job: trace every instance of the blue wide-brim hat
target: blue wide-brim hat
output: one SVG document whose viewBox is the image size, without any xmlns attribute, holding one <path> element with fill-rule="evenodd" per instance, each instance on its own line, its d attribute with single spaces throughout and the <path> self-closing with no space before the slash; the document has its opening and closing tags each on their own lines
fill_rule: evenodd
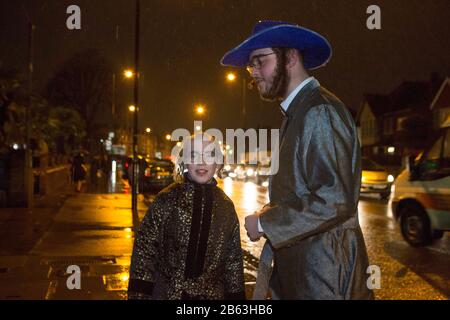
<svg viewBox="0 0 450 320">
<path fill-rule="evenodd" d="M 221 65 L 228 66 L 243 67 L 248 63 L 251 52 L 257 49 L 275 47 L 297 48 L 302 54 L 305 69 L 313 69 L 318 68 L 324 65 L 330 60 L 332 53 L 332 49 L 330 44 L 325 37 L 313 31 L 291 23 L 276 21 L 259 21 L 255 26 L 252 32 L 252 35 L 236 47 L 225 54 L 221 60 Z"/>
</svg>

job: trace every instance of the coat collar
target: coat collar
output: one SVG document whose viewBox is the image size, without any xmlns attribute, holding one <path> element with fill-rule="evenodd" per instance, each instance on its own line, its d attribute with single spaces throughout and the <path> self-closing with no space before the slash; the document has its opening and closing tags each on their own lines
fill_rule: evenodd
<svg viewBox="0 0 450 320">
<path fill-rule="evenodd" d="M 285 117 L 292 118 L 298 109 L 300 109 L 299 105 L 303 104 L 306 100 L 306 99 L 316 88 L 320 87 L 320 83 L 314 78 L 305 85 L 298 93 L 295 97 L 290 104 L 286 112 L 280 105 L 280 109 Z"/>
</svg>

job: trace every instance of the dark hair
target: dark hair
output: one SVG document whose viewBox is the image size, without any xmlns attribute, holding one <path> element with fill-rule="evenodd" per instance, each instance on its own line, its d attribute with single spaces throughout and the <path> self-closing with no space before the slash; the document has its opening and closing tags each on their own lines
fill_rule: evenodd
<svg viewBox="0 0 450 320">
<path fill-rule="evenodd" d="M 277 99 L 284 96 L 287 90 L 288 76 L 286 68 L 287 58 L 287 53 L 291 48 L 279 47 L 273 47 L 272 49 L 276 56 L 277 65 L 276 66 L 276 74 L 273 80 L 273 84 L 276 84 L 276 86 L 272 86 L 270 91 L 267 96 L 270 97 L 266 100 L 272 100 Z"/>
</svg>

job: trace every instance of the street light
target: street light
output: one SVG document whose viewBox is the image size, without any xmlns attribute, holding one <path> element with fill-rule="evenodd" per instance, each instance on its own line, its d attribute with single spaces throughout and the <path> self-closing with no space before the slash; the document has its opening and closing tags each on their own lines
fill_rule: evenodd
<svg viewBox="0 0 450 320">
<path fill-rule="evenodd" d="M 129 111 L 131 112 L 135 112 L 136 111 L 136 107 L 134 105 L 130 105 L 129 107 Z"/>
<path fill-rule="evenodd" d="M 126 78 L 130 79 L 134 77 L 134 72 L 132 70 L 128 69 L 126 69 L 125 71 L 124 69 L 124 74 L 125 78 Z"/>
<path fill-rule="evenodd" d="M 200 104 L 196 106 L 196 113 L 199 115 L 203 115 L 205 113 L 206 109 L 204 106 L 205 105 Z"/>
<path fill-rule="evenodd" d="M 166 140 L 171 140 L 171 136 L 172 135 L 168 134 L 165 136 Z"/>
<path fill-rule="evenodd" d="M 146 132 L 149 133 L 151 132 L 151 128 L 146 128 Z"/>
<path fill-rule="evenodd" d="M 236 80 L 236 76 L 233 72 L 229 72 L 226 77 L 227 81 L 232 82 Z"/>
</svg>

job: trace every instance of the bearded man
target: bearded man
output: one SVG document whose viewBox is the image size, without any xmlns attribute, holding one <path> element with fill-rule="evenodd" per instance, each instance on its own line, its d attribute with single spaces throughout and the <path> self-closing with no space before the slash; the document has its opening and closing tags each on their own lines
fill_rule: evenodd
<svg viewBox="0 0 450 320">
<path fill-rule="evenodd" d="M 308 71 L 325 65 L 331 57 L 331 46 L 325 38 L 314 31 L 287 22 L 260 21 L 256 25 L 251 36 L 223 56 L 221 63 L 227 66 L 246 67 L 254 81 L 263 99 L 281 101 L 281 110 L 284 117 L 280 130 L 279 171 L 270 178 L 269 189 L 270 203 L 254 214 L 246 217 L 245 224 L 248 235 L 253 242 L 263 236 L 267 239 L 262 252 L 254 295 L 254 299 L 265 299 L 269 290 L 273 299 L 373 299 L 373 294 L 366 284 L 368 260 L 364 239 L 358 220 L 358 206 L 361 176 L 361 163 L 360 148 L 355 124 L 349 111 L 337 97 L 321 86 Z"/>
</svg>

